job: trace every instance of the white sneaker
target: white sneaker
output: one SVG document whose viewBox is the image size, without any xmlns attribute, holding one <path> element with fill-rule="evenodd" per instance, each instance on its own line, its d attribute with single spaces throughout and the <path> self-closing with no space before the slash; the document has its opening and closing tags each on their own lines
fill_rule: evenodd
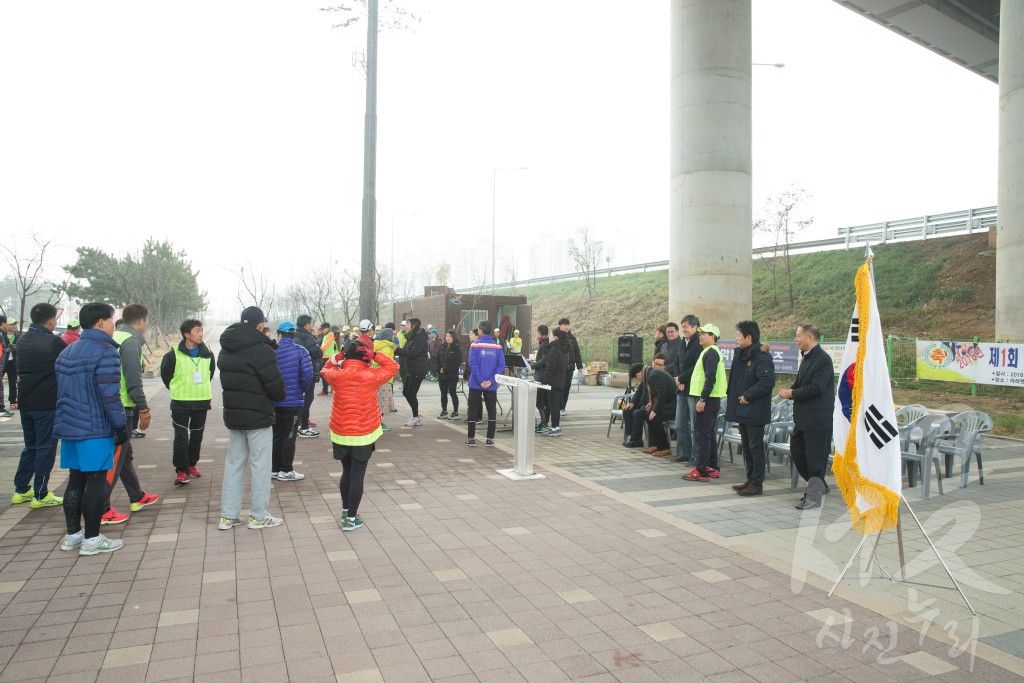
<svg viewBox="0 0 1024 683">
<path fill-rule="evenodd" d="M 248 529 L 259 529 L 275 527 L 283 524 L 284 519 L 273 517 L 268 514 L 265 518 L 258 520 L 250 515 L 248 521 Z"/>
<path fill-rule="evenodd" d="M 234 527 L 241 525 L 244 523 L 242 519 L 238 518 L 229 518 L 221 517 L 218 527 L 221 530 L 229 530 Z"/>
<path fill-rule="evenodd" d="M 280 471 L 277 478 L 280 481 L 297 481 L 305 479 L 305 475 L 294 471 Z"/>
<path fill-rule="evenodd" d="M 413 422 L 413 426 L 421 426 L 422 424 L 422 418 L 419 416 L 415 417 L 412 421 Z"/>
<path fill-rule="evenodd" d="M 404 426 L 411 427 L 417 426 L 417 418 L 413 417 L 406 422 Z"/>
<path fill-rule="evenodd" d="M 320 433 L 314 429 L 309 428 L 305 429 L 299 429 L 297 433 L 300 438 L 313 438 L 318 437 Z"/>
<path fill-rule="evenodd" d="M 83 539 L 79 551 L 80 556 L 90 556 L 102 553 L 108 553 L 113 552 L 121 548 L 124 544 L 122 540 L 114 539 L 109 539 L 101 534 L 96 537 L 91 539 Z"/>
<path fill-rule="evenodd" d="M 75 534 L 67 534 L 63 537 L 60 549 L 63 551 L 67 551 L 79 549 L 82 543 L 84 536 L 84 530 L 81 530 Z"/>
</svg>

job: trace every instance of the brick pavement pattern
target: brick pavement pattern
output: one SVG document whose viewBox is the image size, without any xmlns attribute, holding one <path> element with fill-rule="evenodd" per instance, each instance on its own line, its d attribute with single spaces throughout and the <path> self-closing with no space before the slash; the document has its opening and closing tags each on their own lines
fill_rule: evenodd
<svg viewBox="0 0 1024 683">
<path fill-rule="evenodd" d="M 146 439 L 134 442 L 143 485 L 163 496 L 162 502 L 103 532 L 125 540 L 125 548 L 111 555 L 84 558 L 58 550 L 63 524 L 61 509 L 26 510 L 18 505 L 0 516 L 0 682 L 285 681 L 799 681 L 1008 681 L 1020 677 L 1019 659 L 1002 666 L 964 652 L 846 599 L 831 598 L 810 582 L 794 593 L 791 576 L 686 525 L 668 513 L 561 468 L 539 466 L 546 479 L 514 483 L 494 471 L 511 463 L 510 436 L 500 434 L 498 448 L 466 448 L 459 437 L 464 425 L 425 420 L 419 428 L 396 428 L 382 438 L 369 467 L 361 513 L 366 528 L 347 535 L 338 528 L 340 464 L 331 458 L 328 437 L 299 440 L 295 467 L 307 475 L 303 482 L 274 482 L 270 512 L 284 516 L 286 525 L 265 531 L 216 529 L 226 435 L 215 398 L 199 466 L 204 476 L 177 490 L 172 485 L 169 413 L 162 387 L 147 384 L 155 416 Z M 581 399 L 574 397 L 564 425 L 567 437 L 540 444 L 540 460 L 551 461 L 561 453 L 613 465 L 621 455 L 604 456 L 604 427 L 583 426 Z M 325 434 L 328 402 L 318 396 L 312 414 Z M 436 384 L 422 389 L 425 415 L 434 407 Z M 127 509 L 124 491 L 119 488 L 113 503 Z"/>
</svg>

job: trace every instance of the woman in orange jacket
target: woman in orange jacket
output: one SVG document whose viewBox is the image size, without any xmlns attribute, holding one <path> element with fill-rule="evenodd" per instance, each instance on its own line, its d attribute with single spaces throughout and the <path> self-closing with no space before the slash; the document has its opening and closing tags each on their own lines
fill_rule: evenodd
<svg viewBox="0 0 1024 683">
<path fill-rule="evenodd" d="M 358 507 L 362 496 L 365 473 L 376 442 L 382 434 L 381 415 L 378 405 L 378 388 L 389 381 L 398 371 L 398 364 L 382 353 L 375 353 L 360 341 L 350 341 L 344 345 L 344 351 L 330 359 L 320 374 L 334 391 L 329 426 L 334 458 L 341 461 L 343 469 L 340 485 L 342 500 L 341 526 L 344 532 L 354 531 L 364 525 L 358 515 Z M 371 362 L 377 363 L 380 367 L 371 367 Z"/>
</svg>

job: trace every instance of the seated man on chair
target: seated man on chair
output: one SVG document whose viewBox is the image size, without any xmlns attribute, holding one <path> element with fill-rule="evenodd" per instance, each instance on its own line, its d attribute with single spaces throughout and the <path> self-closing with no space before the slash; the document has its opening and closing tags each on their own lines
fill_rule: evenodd
<svg viewBox="0 0 1024 683">
<path fill-rule="evenodd" d="M 671 446 L 665 424 L 673 421 L 675 416 L 676 390 L 675 379 L 664 368 L 664 358 L 662 364 L 650 366 L 642 372 L 643 378 L 647 388 L 649 399 L 647 411 L 648 429 L 648 440 L 649 446 L 643 452 L 660 457 L 664 457 L 672 453 Z"/>
</svg>

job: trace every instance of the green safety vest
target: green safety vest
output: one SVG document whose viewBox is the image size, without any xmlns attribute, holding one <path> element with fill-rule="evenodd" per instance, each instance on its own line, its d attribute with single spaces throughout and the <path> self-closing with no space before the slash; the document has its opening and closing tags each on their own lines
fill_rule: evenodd
<svg viewBox="0 0 1024 683">
<path fill-rule="evenodd" d="M 212 388 L 210 376 L 211 358 L 198 356 L 194 357 L 181 351 L 179 347 L 175 347 L 175 370 L 169 386 L 171 399 L 177 401 L 207 401 L 212 399 Z M 192 377 L 195 372 L 201 372 L 202 383 L 197 385 Z"/>
<path fill-rule="evenodd" d="M 689 395 L 699 397 L 704 387 L 706 379 L 703 363 L 703 357 L 709 349 L 715 349 L 719 354 L 719 361 L 717 365 L 716 372 L 715 382 L 709 397 L 716 398 L 724 398 L 727 394 L 727 382 L 724 361 L 717 346 L 712 345 L 704 349 L 699 356 L 691 378 L 689 391 Z"/>
<path fill-rule="evenodd" d="M 120 392 L 123 405 L 127 408 L 131 408 L 136 406 L 135 402 L 130 397 L 128 392 L 122 364 L 120 371 Z M 122 330 L 114 331 L 113 340 L 119 345 L 133 336 L 132 333 Z M 141 365 L 142 355 L 140 348 L 140 363 Z"/>
</svg>

